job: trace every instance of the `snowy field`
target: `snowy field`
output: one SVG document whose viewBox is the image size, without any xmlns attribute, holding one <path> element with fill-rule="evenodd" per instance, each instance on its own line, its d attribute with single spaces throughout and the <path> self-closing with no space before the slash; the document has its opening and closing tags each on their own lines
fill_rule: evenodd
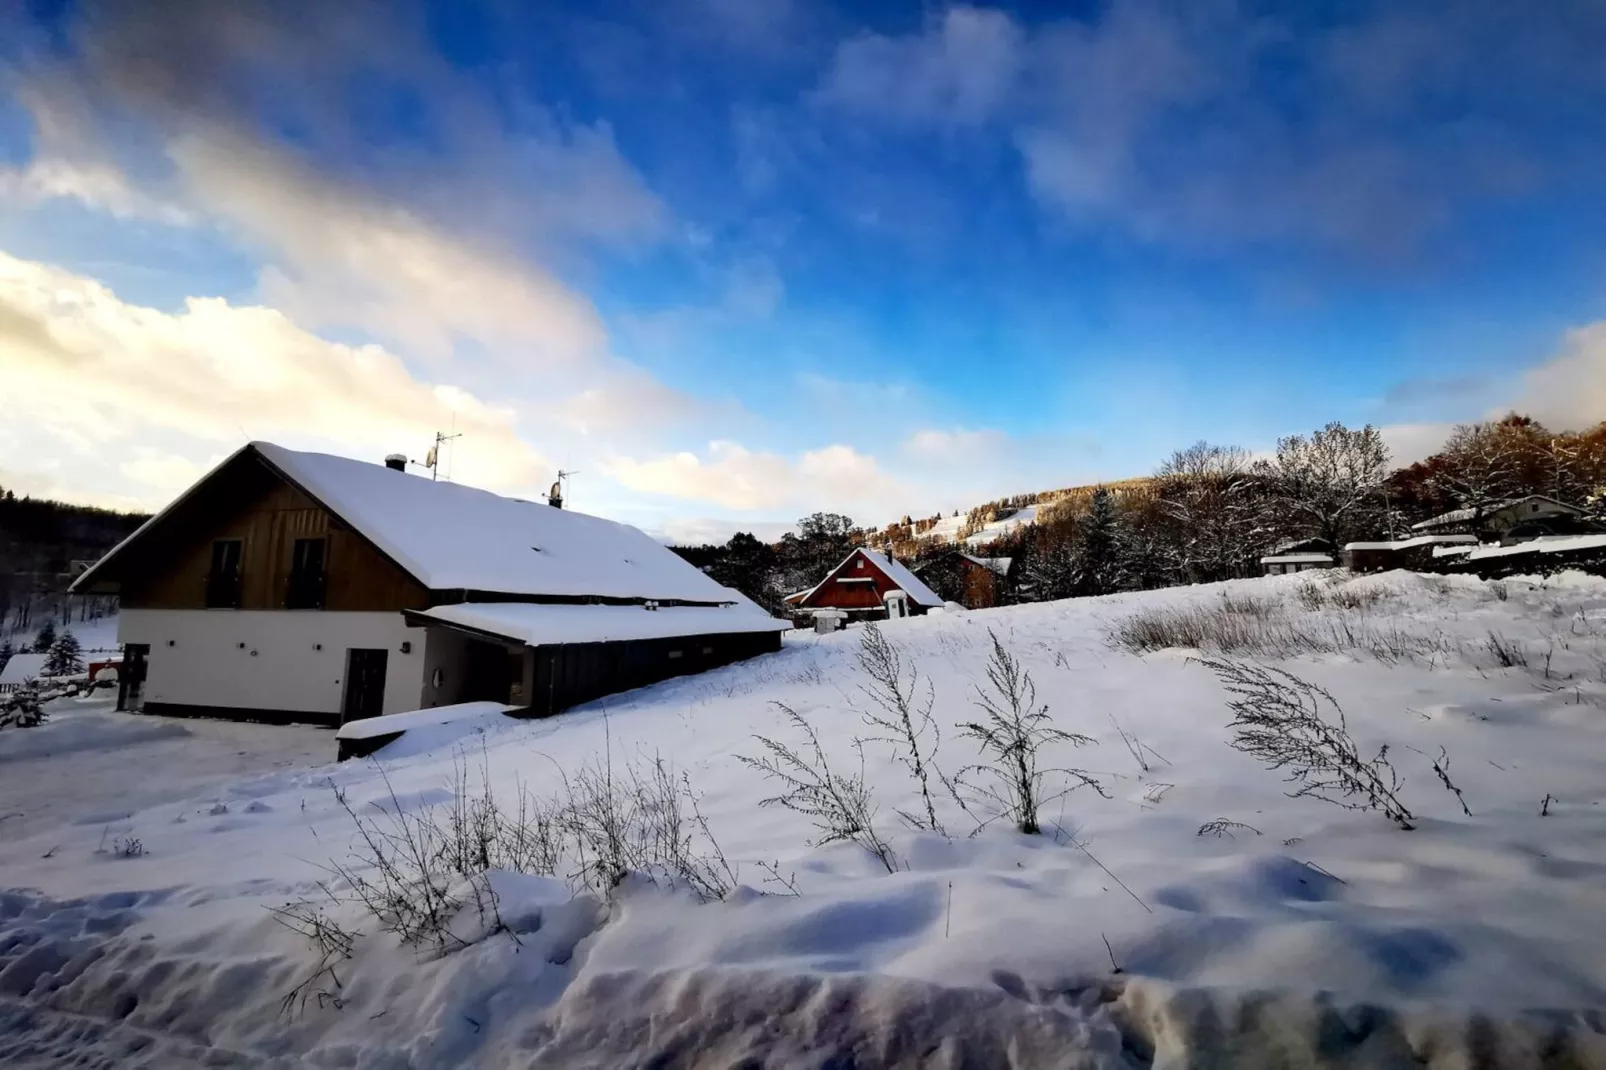
<svg viewBox="0 0 1606 1070">
<path fill-rule="evenodd" d="M 1050 746 L 1042 765 L 1082 769 L 1099 790 L 1050 771 L 1038 837 L 975 820 L 933 782 L 940 832 L 912 829 L 900 810 L 928 822 L 917 783 L 890 744 L 852 740 L 875 736 L 858 656 L 864 631 L 790 637 L 780 654 L 663 684 L 541 722 L 465 721 L 457 738 L 402 739 L 372 760 L 309 767 L 304 748 L 334 741 L 305 730 L 151 722 L 56 703 L 53 724 L 0 737 L 0 811 L 28 814 L 14 835 L 1 823 L 0 1065 L 365 1067 L 548 1066 L 1606 1066 L 1606 581 L 1569 573 L 1541 582 L 1332 574 L 1284 577 L 892 622 L 883 632 L 935 697 L 926 759 L 975 785 L 977 746 L 954 726 L 978 718 L 993 633 L 1029 670 L 1056 727 L 1091 740 Z M 356 902 L 331 867 L 377 883 L 360 830 L 380 836 L 448 815 L 487 784 L 503 815 L 587 778 L 620 785 L 651 776 L 656 757 L 687 778 L 707 833 L 688 811 L 684 839 L 724 898 L 704 903 L 683 881 L 630 876 L 604 896 L 575 891 L 589 857 L 561 856 L 552 878 L 497 870 L 453 889 L 442 931 L 409 944 Z M 1195 649 L 1122 650 L 1135 618 L 1148 626 L 1225 620 L 1229 646 L 1329 690 L 1365 758 L 1387 743 L 1411 831 L 1377 813 L 1288 795 L 1284 774 L 1231 747 L 1229 696 Z M 766 754 L 755 734 L 804 749 L 780 702 L 809 722 L 839 777 L 865 776 L 887 864 L 853 842 L 824 845 L 807 816 L 764 801 L 783 787 L 739 759 Z M 279 923 L 268 909 L 305 901 L 322 943 Z M 25 732 L 60 734 L 59 748 L 24 742 Z M 987 817 L 985 801 L 961 788 L 972 816 Z M 216 761 L 235 738 L 239 768 Z"/>
</svg>

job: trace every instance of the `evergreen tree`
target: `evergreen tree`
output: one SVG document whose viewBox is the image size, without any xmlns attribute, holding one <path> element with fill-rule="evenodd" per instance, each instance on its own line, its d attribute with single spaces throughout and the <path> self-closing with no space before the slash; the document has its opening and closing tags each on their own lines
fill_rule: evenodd
<svg viewBox="0 0 1606 1070">
<path fill-rule="evenodd" d="M 55 642 L 57 635 L 54 622 L 48 619 L 35 637 L 32 648 L 34 653 L 48 653 Z"/>
<path fill-rule="evenodd" d="M 13 727 L 23 728 L 36 727 L 44 723 L 48 716 L 42 707 L 35 684 L 32 680 L 27 680 L 21 688 L 11 694 L 7 703 L 0 707 L 0 728 Z"/>
<path fill-rule="evenodd" d="M 1111 592 L 1119 586 L 1119 566 L 1117 550 L 1119 537 L 1119 524 L 1113 495 L 1102 485 L 1093 493 L 1089 512 L 1082 526 L 1081 549 L 1078 563 L 1077 593 L 1081 595 L 1098 595 Z"/>
<path fill-rule="evenodd" d="M 63 630 L 49 649 L 43 669 L 44 675 L 51 677 L 73 676 L 83 672 L 85 668 L 79 641 L 71 630 Z"/>
<path fill-rule="evenodd" d="M 15 653 L 15 649 L 11 641 L 8 639 L 0 643 L 0 671 L 3 671 L 10 659 Z"/>
</svg>

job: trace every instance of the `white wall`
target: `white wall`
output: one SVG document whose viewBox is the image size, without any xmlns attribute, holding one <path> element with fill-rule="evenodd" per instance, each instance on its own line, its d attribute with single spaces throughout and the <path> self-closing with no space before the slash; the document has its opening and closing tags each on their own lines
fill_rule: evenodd
<svg viewBox="0 0 1606 1070">
<path fill-rule="evenodd" d="M 150 644 L 144 699 L 149 702 L 322 713 L 337 721 L 341 709 L 348 647 L 388 649 L 384 714 L 420 708 L 426 629 L 407 627 L 400 613 L 222 610 L 123 610 L 119 618 L 119 642 Z M 402 643 L 410 643 L 410 653 L 402 653 Z"/>
</svg>

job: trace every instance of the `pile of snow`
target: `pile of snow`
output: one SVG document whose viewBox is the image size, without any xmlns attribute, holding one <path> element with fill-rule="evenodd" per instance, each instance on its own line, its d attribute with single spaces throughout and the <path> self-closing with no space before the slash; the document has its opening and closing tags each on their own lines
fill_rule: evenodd
<svg viewBox="0 0 1606 1070">
<path fill-rule="evenodd" d="M 356 744 L 366 753 L 371 752 L 362 744 L 378 740 L 386 759 L 443 749 L 466 737 L 475 737 L 510 727 L 506 714 L 520 707 L 491 701 L 476 701 L 396 713 L 351 721 L 339 727 L 336 739 L 345 744 Z"/>
<path fill-rule="evenodd" d="M 94 1053 L 120 1065 L 183 1066 L 216 1049 L 250 1060 L 316 1065 L 632 1065 L 687 1062 L 891 1065 L 1128 1066 L 1132 1060 L 1248 1066 L 1330 1062 L 1522 1065 L 1547 1057 L 1601 1065 L 1606 1041 L 1589 1023 L 1606 993 L 1606 935 L 1597 923 L 1606 861 L 1599 823 L 1606 786 L 1606 581 L 1571 573 L 1535 582 L 1394 574 L 1291 576 L 888 622 L 883 632 L 930 686 L 942 739 L 935 761 L 950 775 L 977 758 L 953 726 L 974 718 L 994 634 L 1024 662 L 1057 727 L 1094 740 L 1045 753 L 1043 766 L 1083 768 L 1103 786 L 1054 797 L 1042 812 L 1045 836 L 1023 836 L 996 822 L 979 832 L 944 795 L 935 804 L 950 836 L 907 828 L 898 812 L 923 813 L 918 788 L 891 748 L 867 743 L 862 767 L 898 865 L 894 873 L 852 844 L 809 847 L 820 835 L 801 814 L 762 802 L 780 789 L 737 758 L 762 754 L 754 734 L 805 747 L 777 702 L 807 718 L 840 773 L 861 768 L 852 740 L 868 736 L 859 628 L 829 635 L 789 634 L 782 652 L 456 743 L 311 770 L 264 771 L 239 788 L 257 806 L 198 821 L 196 799 L 144 808 L 112 830 L 143 845 L 137 858 L 104 851 L 102 827 L 60 825 L 1 845 L 0 973 L 0 1064 L 22 1053 Z M 365 933 L 314 998 L 286 1017 L 279 1002 L 318 967 L 318 952 L 262 909 L 320 896 L 330 860 L 351 866 L 355 814 L 424 814 L 480 781 L 513 808 L 520 787 L 546 794 L 587 763 L 624 777 L 660 758 L 685 774 L 739 886 L 724 902 L 701 903 L 686 891 L 627 879 L 605 899 L 560 888 L 557 880 L 492 872 L 509 938 L 476 911 L 450 922 L 467 946 L 439 956 L 400 946 L 348 902 L 345 923 Z M 1111 646 L 1110 632 L 1137 613 L 1261 614 L 1333 632 L 1417 637 L 1433 654 L 1382 661 L 1355 649 L 1274 662 L 1333 693 L 1363 755 L 1387 743 L 1417 830 L 1287 792 L 1284 776 L 1229 746 L 1227 695 L 1191 649 L 1136 656 Z M 76 776 L 73 754 L 7 766 L 0 793 Z M 1300 595 L 1311 582 L 1355 595 L 1307 609 Z M 1436 762 L 1463 792 L 1470 817 L 1432 769 Z"/>
</svg>

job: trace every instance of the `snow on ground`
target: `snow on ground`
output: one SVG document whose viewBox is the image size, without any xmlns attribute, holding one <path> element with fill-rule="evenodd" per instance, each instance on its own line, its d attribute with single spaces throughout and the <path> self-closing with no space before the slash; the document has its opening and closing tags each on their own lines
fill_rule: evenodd
<svg viewBox="0 0 1606 1070">
<path fill-rule="evenodd" d="M 1044 810 L 1045 836 L 1025 837 L 997 823 L 974 835 L 954 803 L 937 800 L 952 839 L 903 827 L 895 812 L 919 806 L 914 784 L 884 746 L 867 745 L 864 769 L 900 867 L 891 873 L 853 845 L 808 846 L 816 834 L 799 814 L 759 803 L 776 789 L 736 757 L 762 753 L 753 734 L 802 743 L 774 702 L 807 717 L 840 771 L 858 769 L 851 740 L 866 735 L 858 630 L 790 636 L 782 653 L 645 689 L 544 721 L 481 725 L 452 745 L 336 766 L 272 768 L 272 741 L 298 729 L 230 725 L 265 756 L 228 778 L 198 759 L 214 728 L 6 762 L 0 757 L 0 813 L 37 794 L 61 812 L 1 841 L 0 1065 L 200 1066 L 805 1065 L 1503 1065 L 1606 1065 L 1606 820 L 1606 581 L 1571 573 L 1541 582 L 1337 574 L 1293 576 L 892 622 L 885 633 L 932 683 L 943 739 L 935 760 L 951 773 L 975 757 L 951 725 L 973 717 L 992 630 L 1029 668 L 1057 726 L 1097 741 L 1047 758 L 1095 774 L 1111 797 L 1081 788 Z M 350 865 L 356 829 L 338 798 L 362 815 L 400 804 L 417 814 L 452 798 L 463 767 L 510 799 L 518 783 L 543 792 L 587 763 L 640 767 L 657 755 L 689 775 L 709 826 L 744 886 L 722 903 L 628 879 L 604 903 L 549 878 L 494 874 L 499 915 L 518 938 L 458 920 L 471 945 L 443 956 L 401 946 L 350 903 L 339 918 L 363 933 L 309 1003 L 283 1012 L 280 1002 L 319 962 L 311 943 L 275 922 L 264 908 L 315 895 L 331 861 Z M 1388 742 L 1416 830 L 1309 798 L 1287 799 L 1282 776 L 1228 746 L 1226 694 L 1190 649 L 1136 655 L 1111 647 L 1109 631 L 1138 613 L 1181 606 L 1220 611 L 1304 635 L 1307 653 L 1273 662 L 1332 691 L 1365 754 Z M 1471 817 L 1431 769 L 1442 746 Z M 135 858 L 105 850 L 107 835 L 143 846 Z M 1243 823 L 1226 836 L 1197 834 L 1216 818 Z M 797 886 L 794 897 L 767 880 L 763 862 Z"/>
</svg>

